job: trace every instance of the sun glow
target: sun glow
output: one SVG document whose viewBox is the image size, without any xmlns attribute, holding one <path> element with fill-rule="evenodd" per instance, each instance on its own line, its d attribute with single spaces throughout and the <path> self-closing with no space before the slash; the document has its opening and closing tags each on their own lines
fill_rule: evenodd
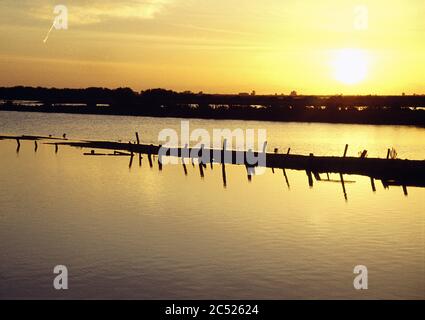
<svg viewBox="0 0 425 320">
<path fill-rule="evenodd" d="M 368 71 L 368 65 L 369 61 L 368 56 L 365 51 L 357 49 L 341 49 L 336 52 L 333 59 L 333 64 L 334 78 L 338 81 L 345 84 L 349 85 L 353 85 L 362 82 L 367 77 Z"/>
</svg>

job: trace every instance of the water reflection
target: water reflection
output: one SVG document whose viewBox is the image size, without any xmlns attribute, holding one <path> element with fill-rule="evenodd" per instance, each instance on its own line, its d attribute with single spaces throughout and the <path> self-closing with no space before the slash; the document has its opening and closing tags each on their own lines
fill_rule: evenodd
<svg viewBox="0 0 425 320">
<path fill-rule="evenodd" d="M 349 197 L 346 185 L 356 183 L 355 178 L 356 176 L 360 177 L 362 175 L 347 175 L 353 178 L 347 179 L 343 173 L 328 172 L 322 173 L 305 170 L 305 173 L 307 177 L 306 182 L 310 189 L 314 189 L 315 183 L 331 183 L 340 184 L 341 188 L 341 193 L 346 202 L 349 198 Z M 404 195 L 408 197 L 408 182 L 380 179 L 384 190 L 388 190 L 390 186 L 401 187 Z M 205 173 L 207 170 L 208 166 L 199 159 L 191 158 L 190 162 L 194 168 L 197 167 L 199 172 L 199 176 L 201 180 L 205 179 Z M 219 165 L 221 169 L 222 185 L 225 190 L 227 186 L 226 163 L 216 163 L 212 160 L 209 167 L 212 172 L 214 170 L 214 166 Z M 256 167 L 245 165 L 247 181 L 252 183 L 255 179 L 256 175 Z M 158 158 L 157 165 L 158 170 L 162 171 L 164 166 L 162 163 L 159 156 L 148 154 L 148 157 L 150 168 L 154 168 L 152 158 Z M 283 177 L 288 190 L 291 190 L 291 186 L 290 179 L 287 173 L 288 169 L 282 168 Z M 181 158 L 181 164 L 183 168 L 183 172 L 185 176 L 189 175 L 188 169 L 186 163 L 186 158 Z M 364 176 L 369 178 L 372 193 L 376 193 L 375 178 L 370 176 Z M 139 154 L 139 166 L 142 167 L 142 156 Z M 274 176 L 276 172 L 275 168 L 270 168 Z M 417 184 L 412 187 L 418 187 L 423 188 L 422 184 Z M 166 161 L 167 165 L 166 166 L 173 166 L 170 161 Z M 133 159 L 132 155 L 130 158 L 130 169 Z M 338 179 L 330 178 L 334 175 L 338 175 Z M 242 165 L 233 165 L 237 167 Z M 166 156 L 162 157 L 171 158 Z M 293 171 L 291 168 L 289 171 Z"/>
<path fill-rule="evenodd" d="M 366 176 L 345 175 L 341 178 L 338 173 L 311 173 L 312 188 L 305 170 L 269 169 L 262 175 L 253 175 L 249 184 L 245 165 L 214 164 L 200 167 L 197 160 L 178 165 L 163 165 L 160 175 L 157 156 L 151 155 L 151 168 L 148 156 L 142 155 L 142 166 L 133 165 L 128 169 L 131 154 L 96 151 L 83 156 L 84 150 L 61 146 L 59 154 L 55 154 L 55 147 L 41 143 L 35 156 L 33 142 L 21 142 L 19 157 L 15 155 L 16 141 L 0 141 L 0 255 L 4 257 L 0 266 L 0 298 L 58 298 L 51 288 L 51 267 L 57 264 L 68 264 L 72 273 L 72 286 L 66 298 L 132 298 L 145 299 L 214 298 L 218 299 L 363 298 L 424 298 L 424 239 L 423 188 L 409 187 L 409 197 L 402 197 L 401 187 L 394 188 L 395 181 L 381 183 Z M 369 267 L 373 288 L 360 294 L 352 289 L 353 265 L 364 264 Z M 345 201 L 342 179 L 349 202 Z"/>
</svg>

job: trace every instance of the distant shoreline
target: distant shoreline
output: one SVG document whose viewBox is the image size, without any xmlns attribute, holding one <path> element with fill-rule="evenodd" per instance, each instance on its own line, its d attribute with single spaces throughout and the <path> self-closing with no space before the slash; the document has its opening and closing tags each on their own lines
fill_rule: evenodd
<svg viewBox="0 0 425 320">
<path fill-rule="evenodd" d="M 11 88 L 0 88 L 0 111 L 59 113 L 109 115 L 138 116 L 184 118 L 193 118 L 217 120 L 246 120 L 290 122 L 364 124 L 387 125 L 407 125 L 421 127 L 425 127 L 425 96 L 329 96 L 267 95 L 242 94 L 234 95 L 216 95 L 186 92 L 180 93 L 162 89 L 153 89 L 137 93 L 128 88 L 110 89 L 98 88 L 76 89 L 54 89 L 23 87 L 13 87 Z"/>
</svg>

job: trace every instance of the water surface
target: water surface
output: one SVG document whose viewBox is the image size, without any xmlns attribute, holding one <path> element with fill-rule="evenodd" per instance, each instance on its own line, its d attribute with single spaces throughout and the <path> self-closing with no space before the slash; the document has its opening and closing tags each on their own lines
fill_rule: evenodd
<svg viewBox="0 0 425 320">
<path fill-rule="evenodd" d="M 144 157 L 141 168 L 136 158 L 130 169 L 127 157 L 86 157 L 80 149 L 61 147 L 56 155 L 53 146 L 41 144 L 35 153 L 33 142 L 24 141 L 18 154 L 15 141 L 0 141 L 0 298 L 41 298 L 232 299 L 352 298 L 425 299 L 425 220 L 424 205 L 425 189 L 408 187 L 408 196 L 404 195 L 401 187 L 384 188 L 377 180 L 374 193 L 367 177 L 346 175 L 346 201 L 340 182 L 315 182 L 311 189 L 305 172 L 286 170 L 289 187 L 281 170 L 270 170 L 248 182 L 245 167 L 226 165 L 227 185 L 223 186 L 222 171 L 219 165 L 206 169 L 202 179 L 197 166 L 187 165 L 187 176 L 181 166 L 163 166 L 161 172 L 155 160 L 152 169 Z M 273 145 L 290 145 L 299 152 L 338 153 L 342 142 L 356 143 L 377 151 L 384 150 L 388 145 L 395 146 L 406 157 L 423 158 L 424 131 L 416 128 L 314 124 L 287 124 L 265 123 Z M 165 119 L 39 114 L 0 113 L 1 133 L 32 134 L 60 134 L 65 131 L 72 137 L 99 139 L 130 139 L 134 130 L 141 131 L 143 139 L 155 142 L 155 135 L 163 126 L 178 126 L 178 119 Z M 64 264 L 69 268 L 69 290 L 61 292 L 53 290 L 53 266 Z M 362 264 L 369 269 L 369 290 L 356 292 L 353 287 L 353 267 Z M 264 123 L 254 122 L 196 120 L 195 126 L 219 127 L 244 125 L 256 128 Z M 340 175 L 330 174 L 331 180 L 338 180 Z"/>
</svg>

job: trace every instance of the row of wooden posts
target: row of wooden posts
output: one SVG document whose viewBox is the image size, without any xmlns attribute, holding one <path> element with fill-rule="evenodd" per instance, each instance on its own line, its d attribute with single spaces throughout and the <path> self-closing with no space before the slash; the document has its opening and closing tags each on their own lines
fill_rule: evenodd
<svg viewBox="0 0 425 320">
<path fill-rule="evenodd" d="M 318 173 L 306 170 L 309 186 L 313 188 L 313 175 L 317 181 L 332 181 L 329 178 L 329 174 L 327 174 L 328 180 L 322 180 Z M 133 148 L 130 147 L 130 153 L 116 151 L 111 155 L 124 156 L 130 156 L 130 160 L 129 167 L 131 168 L 133 163 L 134 153 Z M 222 161 L 222 175 L 224 188 L 227 186 L 226 170 L 224 161 Z M 246 164 L 248 180 L 251 181 L 255 168 Z M 345 198 L 347 201 L 347 195 L 344 178 L 342 173 L 340 173 L 340 180 Z M 198 166 L 199 164 L 200 175 L 202 179 L 204 176 L 204 169 L 206 169 L 206 164 L 202 162 L 201 157 Z M 395 149 L 388 149 L 386 158 L 388 159 L 395 156 Z M 285 169 L 283 168 L 283 174 L 289 190 L 290 187 L 289 180 Z M 153 166 L 152 153 L 148 152 L 147 156 L 151 169 Z M 185 175 L 189 174 L 182 154 L 182 162 Z M 135 144 L 140 145 L 140 140 L 139 133 L 135 132 L 136 139 Z M 349 145 L 347 143 L 344 149 L 343 158 L 347 156 Z M 225 152 L 227 148 L 227 140 L 224 138 L 222 152 Z M 371 178 L 371 184 L 373 192 L 377 192 L 373 178 Z M 159 155 L 158 157 L 158 162 L 159 170 L 162 170 L 162 162 Z M 19 138 L 17 138 L 17 152 L 19 152 L 21 144 Z M 367 150 L 365 150 L 361 153 L 360 158 L 365 158 L 367 154 Z M 37 153 L 38 145 L 37 140 L 34 140 L 34 149 Z M 263 153 L 266 153 L 267 144 L 267 140 L 263 145 Z M 141 167 L 142 161 L 142 153 L 139 152 L 139 164 Z M 58 151 L 59 147 L 58 143 L 54 143 L 56 154 Z M 84 155 L 103 155 L 101 154 L 96 154 L 93 149 L 89 154 Z M 403 186 L 403 191 L 406 196 L 407 194 L 407 187 Z M 291 148 L 288 148 L 286 154 L 290 155 Z M 277 154 L 279 150 L 275 148 L 273 153 Z M 211 158 L 210 166 L 211 164 L 211 170 L 213 167 L 213 161 Z M 388 189 L 388 187 L 383 180 L 384 187 Z M 185 149 L 187 149 L 189 145 L 185 144 Z M 204 145 L 201 146 L 201 152 L 204 148 Z M 194 165 L 194 160 L 192 157 L 192 165 Z M 310 156 L 314 156 L 311 152 Z M 274 172 L 274 168 L 272 168 L 273 174 Z M 130 146 L 133 143 L 129 142 Z"/>
<path fill-rule="evenodd" d="M 396 157 L 396 153 L 393 147 L 392 149 L 388 148 L 387 150 L 386 160 L 387 159 Z M 349 146 L 350 145 L 346 144 L 344 150 L 343 157 L 345 158 L 347 155 L 348 150 Z M 139 133 L 135 131 L 137 145 L 140 145 L 140 140 Z M 367 150 L 363 150 L 360 156 L 360 158 L 365 158 L 367 155 Z M 20 143 L 20 139 L 18 138 L 16 139 L 17 143 L 17 152 L 19 152 L 21 144 Z M 261 151 L 265 154 L 267 146 L 267 141 L 265 141 L 263 145 L 263 150 Z M 223 144 L 223 151 L 226 151 L 226 147 L 227 141 L 228 140 L 224 139 Z M 36 152 L 38 148 L 38 145 L 37 140 L 34 140 L 35 150 Z M 58 145 L 59 144 L 55 143 L 55 151 L 57 154 L 58 150 Z M 277 154 L 279 150 L 278 148 L 275 148 L 273 153 Z M 289 155 L 292 148 L 288 148 L 286 154 Z M 131 151 L 131 156 L 133 156 L 135 152 Z M 202 145 L 200 150 L 204 149 L 204 145 Z M 186 150 L 188 147 L 186 143 L 185 148 Z M 311 156 L 314 156 L 314 154 L 310 153 Z M 66 137 L 65 133 L 63 137 Z M 131 145 L 131 141 L 128 143 Z M 253 150 L 248 150 L 251 151 Z"/>
</svg>

